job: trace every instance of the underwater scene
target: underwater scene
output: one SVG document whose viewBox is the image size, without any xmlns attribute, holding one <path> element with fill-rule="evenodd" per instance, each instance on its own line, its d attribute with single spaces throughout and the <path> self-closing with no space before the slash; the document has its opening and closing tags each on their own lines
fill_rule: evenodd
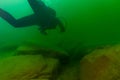
<svg viewBox="0 0 120 80">
<path fill-rule="evenodd" d="M 0 0 L 0 80 L 120 80 L 120 0 Z"/>
</svg>

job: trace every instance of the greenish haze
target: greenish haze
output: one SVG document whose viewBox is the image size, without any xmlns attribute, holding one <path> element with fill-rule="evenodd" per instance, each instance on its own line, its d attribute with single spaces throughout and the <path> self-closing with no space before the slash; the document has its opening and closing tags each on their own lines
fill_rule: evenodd
<svg viewBox="0 0 120 80">
<path fill-rule="evenodd" d="M 47 36 L 41 35 L 39 31 L 37 26 L 34 26 L 22 28 L 15 28 L 8 24 L 7 22 L 0 18 L 0 44 L 2 48 L 2 46 L 11 45 L 15 45 L 20 44 L 24 42 L 32 42 L 43 45 L 51 47 L 58 45 L 58 43 L 62 43 L 64 45 L 61 47 L 65 48 L 69 48 L 76 45 L 76 44 L 81 43 L 78 45 L 83 46 L 98 46 L 106 44 L 112 44 L 119 43 L 120 41 L 120 1 L 118 0 L 43 0 L 47 5 L 55 9 L 57 13 L 58 17 L 60 17 L 66 25 L 66 30 L 68 30 L 64 33 L 60 33 L 59 30 L 60 29 L 52 30 L 48 31 L 49 34 Z M 0 0 L 0 8 L 2 8 L 12 14 L 14 17 L 19 18 L 23 17 L 24 16 L 32 14 L 33 12 L 28 3 L 27 0 Z"/>
</svg>

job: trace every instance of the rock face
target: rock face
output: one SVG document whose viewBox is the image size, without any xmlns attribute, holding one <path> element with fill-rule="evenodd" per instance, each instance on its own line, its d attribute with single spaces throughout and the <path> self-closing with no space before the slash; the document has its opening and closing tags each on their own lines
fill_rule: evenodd
<svg viewBox="0 0 120 80">
<path fill-rule="evenodd" d="M 15 56 L 6 58 L 1 61 L 0 62 L 0 80 L 35 80 L 33 79 L 37 80 L 46 79 L 46 80 L 52 77 L 53 76 L 53 72 L 57 69 L 59 61 L 58 63 L 58 60 L 50 58 L 45 59 L 43 56 L 39 55 L 22 55 L 20 56 Z"/>
<path fill-rule="evenodd" d="M 103 48 L 94 50 L 93 52 L 83 58 L 80 62 L 80 80 L 120 80 L 120 45 L 116 45 L 116 46 L 105 47 Z"/>
<path fill-rule="evenodd" d="M 50 49 L 44 48 L 38 47 L 40 46 L 27 45 L 23 45 L 19 47 L 13 52 L 15 52 L 12 56 L 8 57 L 5 58 L 0 61 L 0 80 L 56 80 L 56 77 L 58 72 L 57 72 L 61 65 L 60 61 L 63 60 L 64 62 L 64 60 L 67 56 L 65 52 L 62 52 Z"/>
</svg>

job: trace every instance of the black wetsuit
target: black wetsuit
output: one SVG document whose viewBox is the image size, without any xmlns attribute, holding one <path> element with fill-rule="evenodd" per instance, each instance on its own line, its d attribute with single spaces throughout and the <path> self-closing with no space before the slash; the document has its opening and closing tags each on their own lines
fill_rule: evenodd
<svg viewBox="0 0 120 80">
<path fill-rule="evenodd" d="M 40 26 L 40 29 L 41 33 L 46 34 L 47 34 L 45 31 L 45 30 L 50 29 L 55 29 L 57 25 L 58 27 L 59 25 L 61 32 L 64 32 L 65 31 L 64 26 L 60 20 L 56 17 L 56 12 L 51 8 L 47 6 L 40 0 L 39 1 L 35 0 L 28 0 L 28 1 L 30 5 L 33 10 L 34 14 L 27 16 L 24 17 L 19 19 L 15 19 L 12 15 L 0 8 L 0 17 L 1 17 L 7 21 L 7 22 L 13 26 L 18 28 L 19 27 L 25 27 L 29 26 L 36 25 Z"/>
</svg>

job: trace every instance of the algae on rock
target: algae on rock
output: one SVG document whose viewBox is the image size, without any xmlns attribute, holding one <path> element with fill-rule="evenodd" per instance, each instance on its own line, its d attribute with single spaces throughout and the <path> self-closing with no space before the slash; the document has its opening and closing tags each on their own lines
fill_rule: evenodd
<svg viewBox="0 0 120 80">
<path fill-rule="evenodd" d="M 109 46 L 108 48 L 108 46 L 101 49 L 97 49 L 92 52 L 88 55 L 85 56 L 80 62 L 80 80 L 120 80 L 120 45 L 115 45 L 113 46 Z"/>
</svg>

